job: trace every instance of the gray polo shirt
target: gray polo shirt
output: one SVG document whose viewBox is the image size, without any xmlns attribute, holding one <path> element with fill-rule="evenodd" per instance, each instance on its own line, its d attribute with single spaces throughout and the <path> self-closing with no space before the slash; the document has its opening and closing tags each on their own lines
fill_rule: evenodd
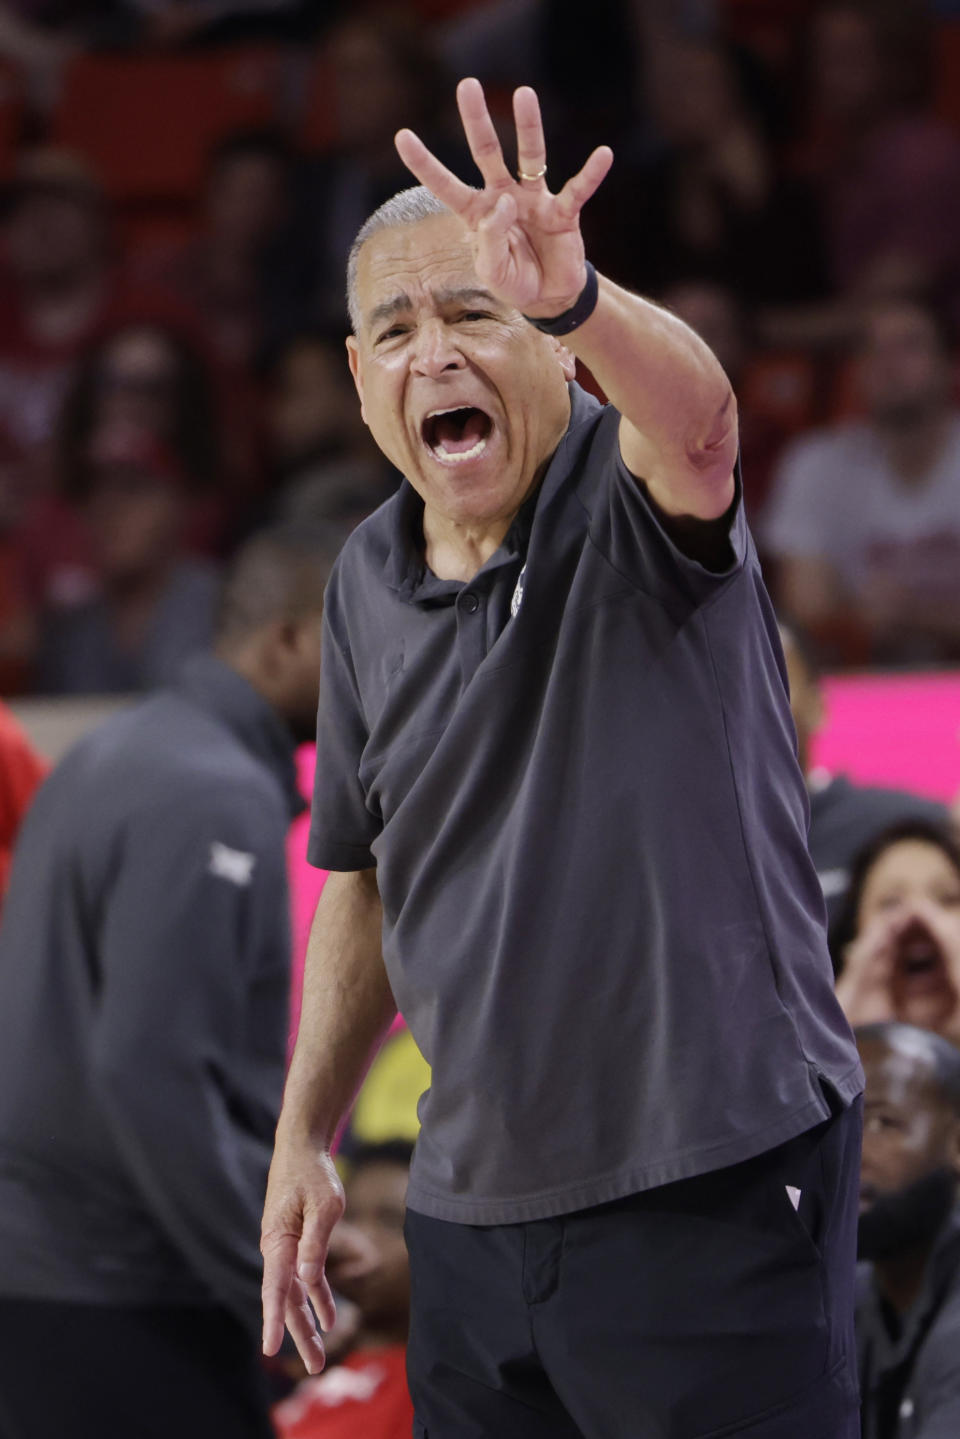
<svg viewBox="0 0 960 1439">
<path fill-rule="evenodd" d="M 677 550 L 619 456 L 617 412 L 572 387 L 572 420 L 534 500 L 522 510 L 503 545 L 468 584 L 438 580 L 423 566 L 420 545 L 422 505 L 407 484 L 349 538 L 329 583 L 310 859 L 319 866 L 345 871 L 376 864 L 384 911 L 384 956 L 398 1004 L 432 1069 L 407 1202 L 426 1215 L 476 1224 L 516 1222 L 571 1211 L 745 1159 L 811 1127 L 830 1113 L 824 1086 L 848 1103 L 863 1088 L 853 1039 L 833 994 L 820 889 L 806 847 L 807 801 L 797 761 L 777 630 L 739 503 L 732 522 L 730 567 L 716 574 Z"/>
</svg>

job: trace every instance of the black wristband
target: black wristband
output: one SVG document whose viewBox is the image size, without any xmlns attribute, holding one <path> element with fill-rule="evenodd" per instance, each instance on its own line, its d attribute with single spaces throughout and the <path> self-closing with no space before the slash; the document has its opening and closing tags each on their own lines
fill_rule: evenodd
<svg viewBox="0 0 960 1439">
<path fill-rule="evenodd" d="M 554 317 L 539 317 L 523 316 L 529 323 L 545 334 L 557 337 L 567 335 L 586 321 L 594 311 L 598 297 L 598 278 L 595 268 L 589 261 L 585 261 L 586 275 L 586 283 L 578 299 L 569 309 Z"/>
</svg>

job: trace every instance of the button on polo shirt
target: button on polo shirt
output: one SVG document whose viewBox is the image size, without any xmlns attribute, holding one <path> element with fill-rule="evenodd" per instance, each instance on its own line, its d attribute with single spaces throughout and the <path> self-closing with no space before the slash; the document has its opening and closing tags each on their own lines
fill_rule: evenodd
<svg viewBox="0 0 960 1439">
<path fill-rule="evenodd" d="M 514 1222 L 567 1212 L 748 1158 L 827 1118 L 830 1092 L 845 1103 L 861 1091 L 862 1077 L 853 1040 L 833 994 L 820 890 L 806 850 L 806 796 L 797 761 L 776 627 L 739 503 L 732 520 L 730 567 L 716 574 L 678 551 L 619 456 L 617 413 L 573 387 L 570 425 L 536 494 L 520 512 L 500 549 L 467 584 L 436 579 L 422 562 L 422 503 L 407 484 L 349 538 L 328 587 L 310 859 L 319 866 L 348 870 L 375 865 L 384 911 L 384 957 L 397 1002 L 432 1069 L 407 1199 L 412 1208 L 435 1217 L 477 1224 Z"/>
</svg>

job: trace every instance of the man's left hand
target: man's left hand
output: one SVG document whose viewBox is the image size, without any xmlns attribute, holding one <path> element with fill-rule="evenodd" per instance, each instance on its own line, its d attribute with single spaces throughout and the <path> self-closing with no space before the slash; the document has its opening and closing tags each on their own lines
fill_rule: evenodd
<svg viewBox="0 0 960 1439">
<path fill-rule="evenodd" d="M 554 195 L 546 184 L 546 146 L 537 93 L 529 86 L 516 89 L 513 104 L 518 146 L 518 178 L 509 173 L 479 80 L 463 79 L 457 87 L 457 103 L 470 151 L 485 182 L 482 190 L 469 187 L 442 164 L 412 130 L 399 130 L 395 142 L 400 158 L 422 184 L 463 221 L 472 238 L 477 276 L 498 298 L 532 317 L 556 317 L 575 304 L 586 284 L 585 254 L 580 228 L 580 212 L 605 177 L 614 157 L 606 145 L 594 150 L 581 169 Z"/>
</svg>

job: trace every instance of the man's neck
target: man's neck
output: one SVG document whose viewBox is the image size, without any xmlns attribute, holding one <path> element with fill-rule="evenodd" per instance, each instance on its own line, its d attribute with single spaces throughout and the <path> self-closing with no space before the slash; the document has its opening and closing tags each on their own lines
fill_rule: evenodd
<svg viewBox="0 0 960 1439">
<path fill-rule="evenodd" d="M 482 568 L 501 545 L 514 519 L 514 515 L 499 517 L 493 521 L 468 525 L 458 523 L 425 509 L 423 523 L 426 562 L 433 573 L 440 579 L 468 582 Z"/>
</svg>

